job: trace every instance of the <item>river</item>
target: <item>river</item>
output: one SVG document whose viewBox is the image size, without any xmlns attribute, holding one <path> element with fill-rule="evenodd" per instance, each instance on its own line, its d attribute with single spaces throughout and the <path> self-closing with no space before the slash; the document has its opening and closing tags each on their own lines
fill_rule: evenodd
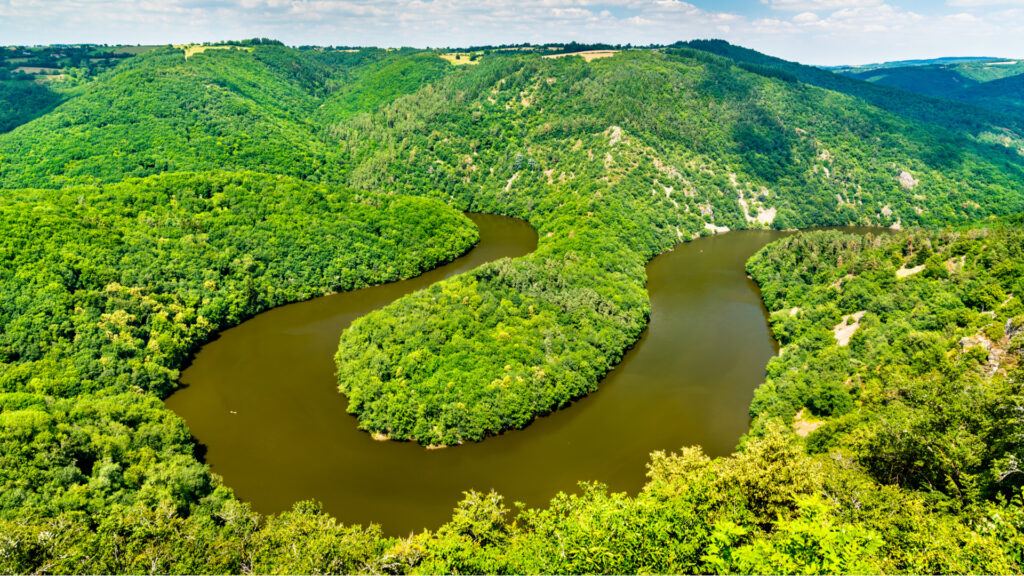
<svg viewBox="0 0 1024 576">
<path fill-rule="evenodd" d="M 374 441 L 346 411 L 346 398 L 337 391 L 333 359 L 340 333 L 353 320 L 406 294 L 494 259 L 524 255 L 535 249 L 538 237 L 527 223 L 503 217 L 473 214 L 482 240 L 467 256 L 413 279 L 319 298 L 270 310 L 226 331 L 202 348 L 181 377 L 184 387 L 167 399 L 166 405 L 183 417 L 205 451 L 205 460 L 239 496 L 264 513 L 280 512 L 302 499 L 315 499 L 343 523 L 379 523 L 387 534 L 398 535 L 442 525 L 465 490 L 498 490 L 510 505 L 514 500 L 541 507 L 559 491 L 575 491 L 578 481 L 597 480 L 614 490 L 635 492 L 643 485 L 649 452 L 699 444 L 711 456 L 729 455 L 748 426 L 748 410 L 754 389 L 763 381 L 766 363 L 776 351 L 756 285 L 745 276 L 744 262 L 762 246 L 786 234 L 772 231 L 733 232 L 685 243 L 651 261 L 647 267 L 652 313 L 648 328 L 622 361 L 601 383 L 599 391 L 523 429 L 469 445 L 430 451 L 417 444 Z"/>
</svg>

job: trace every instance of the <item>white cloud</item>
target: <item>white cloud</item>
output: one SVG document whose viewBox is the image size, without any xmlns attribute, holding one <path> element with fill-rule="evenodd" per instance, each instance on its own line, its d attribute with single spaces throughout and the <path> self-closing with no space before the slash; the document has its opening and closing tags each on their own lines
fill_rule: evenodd
<svg viewBox="0 0 1024 576">
<path fill-rule="evenodd" d="M 945 3 L 950 6 L 959 7 L 982 7 L 1005 6 L 1024 6 L 1024 0 L 949 0 Z"/>
<path fill-rule="evenodd" d="M 762 0 L 762 2 L 769 5 L 772 9 L 790 11 L 802 11 L 800 12 L 830 10 L 848 8 L 861 8 L 880 5 L 883 0 Z"/>
<path fill-rule="evenodd" d="M 926 19 L 922 16 L 909 11 L 905 11 L 888 4 L 877 4 L 870 6 L 849 6 L 833 10 L 821 18 L 816 13 L 808 11 L 798 14 L 792 18 L 792 22 L 802 28 L 822 33 L 828 33 L 838 37 L 899 31 Z"/>
<path fill-rule="evenodd" d="M 761 34 L 773 35 L 774 34 L 791 34 L 797 29 L 792 22 L 775 18 L 762 18 L 753 21 L 752 26 L 754 32 Z"/>
<path fill-rule="evenodd" d="M 958 13 L 956 14 L 952 14 L 945 17 L 947 20 L 960 22 L 967 23 L 974 23 L 979 22 L 982 20 L 975 15 L 968 13 Z"/>
</svg>

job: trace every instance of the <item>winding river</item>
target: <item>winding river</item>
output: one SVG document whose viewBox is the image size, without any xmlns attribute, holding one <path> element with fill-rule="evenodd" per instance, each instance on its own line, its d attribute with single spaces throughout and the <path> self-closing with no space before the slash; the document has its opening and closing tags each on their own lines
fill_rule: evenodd
<svg viewBox="0 0 1024 576">
<path fill-rule="evenodd" d="M 712 456 L 730 454 L 748 425 L 748 409 L 754 388 L 763 380 L 767 361 L 776 351 L 756 285 L 745 276 L 744 262 L 762 246 L 786 234 L 769 231 L 735 232 L 689 242 L 652 260 L 647 267 L 652 313 L 650 324 L 636 345 L 601 383 L 599 391 L 523 430 L 454 448 L 429 451 L 414 443 L 375 442 L 346 411 L 346 398 L 336 390 L 333 357 L 341 331 L 354 319 L 403 295 L 496 258 L 521 256 L 536 249 L 537 235 L 526 222 L 497 216 L 471 215 L 481 232 L 481 242 L 467 256 L 413 279 L 320 298 L 273 309 L 225 332 L 201 349 L 180 380 L 186 386 L 167 399 L 167 405 L 184 418 L 205 451 L 205 459 L 237 494 L 265 514 L 285 510 L 298 500 L 317 499 L 343 523 L 380 523 L 385 532 L 396 535 L 438 526 L 448 519 L 463 490 L 496 490 L 512 501 L 540 507 L 559 491 L 574 491 L 579 480 L 597 480 L 614 490 L 635 492 L 643 485 L 649 452 L 699 444 Z"/>
</svg>

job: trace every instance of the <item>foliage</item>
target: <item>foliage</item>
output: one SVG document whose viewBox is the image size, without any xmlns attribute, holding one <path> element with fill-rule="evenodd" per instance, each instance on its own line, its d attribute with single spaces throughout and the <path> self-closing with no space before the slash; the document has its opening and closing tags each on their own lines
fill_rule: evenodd
<svg viewBox="0 0 1024 576">
<path fill-rule="evenodd" d="M 16 127 L 52 110 L 61 100 L 60 95 L 36 83 L 24 80 L 11 79 L 6 70 L 0 69 L 0 133 L 7 132 Z"/>
<path fill-rule="evenodd" d="M 1005 128 L 1018 134 L 1024 129 L 1018 114 L 1003 114 L 998 111 L 989 111 L 948 101 L 942 101 L 885 85 L 859 81 L 842 74 L 836 74 L 817 67 L 803 65 L 773 57 L 720 40 L 697 40 L 673 45 L 716 54 L 738 62 L 766 66 L 792 74 L 801 82 L 853 96 L 872 105 L 915 121 L 937 125 L 949 130 L 975 136 L 995 128 Z"/>
<path fill-rule="evenodd" d="M 393 52 L 381 50 L 362 50 L 355 53 L 326 52 L 319 57 L 335 66 L 345 61 L 339 77 L 332 80 L 329 86 L 330 95 L 326 98 L 317 114 L 318 122 L 329 125 L 359 113 L 371 112 L 400 97 L 414 92 L 451 71 L 452 67 L 433 53 L 404 50 Z"/>
<path fill-rule="evenodd" d="M 766 247 L 748 263 L 748 270 L 761 287 L 782 352 L 768 364 L 768 381 L 756 392 L 750 415 L 762 422 L 775 417 L 787 421 L 803 408 L 827 420 L 808 440 L 814 452 L 846 451 L 878 481 L 926 491 L 960 509 L 988 499 L 1017 495 L 1024 483 L 1018 463 L 1024 454 L 1024 423 L 1019 414 L 1024 401 L 1023 383 L 1014 374 L 1022 358 L 1012 339 L 1022 331 L 1024 261 L 1024 229 L 1004 224 L 982 229 L 857 237 L 834 232 L 807 233 Z M 848 346 L 840 345 L 830 332 L 858 311 L 862 315 Z M 840 397 L 844 410 L 831 409 Z"/>
<path fill-rule="evenodd" d="M 468 493 L 444 527 L 405 538 L 384 538 L 379 528 L 341 526 L 310 501 L 270 518 L 253 513 L 198 459 L 188 429 L 159 400 L 176 386 L 177 370 L 213 333 L 278 304 L 413 275 L 464 252 L 477 239 L 468 221 L 447 206 L 525 217 L 542 235 L 537 251 L 523 259 L 499 261 L 410 295 L 356 322 L 342 337 L 337 354 L 339 382 L 365 429 L 428 444 L 453 444 L 516 428 L 591 391 L 639 336 L 650 314 L 644 263 L 677 242 L 726 228 L 965 223 L 1024 209 L 1023 160 L 998 138 L 1019 139 L 1019 120 L 903 94 L 712 41 L 658 51 L 629 50 L 595 61 L 495 51 L 456 71 L 430 52 L 297 50 L 261 40 L 190 54 L 168 46 L 128 59 L 66 94 L 63 104 L 0 138 L 0 572 L 375 573 L 1019 572 L 1024 565 L 1020 417 L 1024 258 L 1020 221 L 974 230 L 868 237 L 813 232 L 769 247 L 750 262 L 783 349 L 751 406 L 755 426 L 735 456 L 712 460 L 694 448 L 652 455 L 647 486 L 633 497 L 590 483 L 540 509 L 508 508 L 498 494 Z M 801 409 L 825 422 L 804 441 L 787 427 Z M 836 346 L 833 330 L 844 316 L 865 311 L 848 346 Z M 1003 353 L 995 363 L 989 341 Z"/>
<path fill-rule="evenodd" d="M 859 224 L 931 223 L 972 218 L 979 212 L 1004 214 L 1023 208 L 1020 157 L 1003 164 L 1002 151 L 962 144 L 961 135 L 880 111 L 853 98 L 794 82 L 790 72 L 683 49 L 660 54 L 632 51 L 589 63 L 576 59 L 490 56 L 469 70 L 450 73 L 424 89 L 369 114 L 355 116 L 328 129 L 337 144 L 335 163 L 345 183 L 361 189 L 392 188 L 404 193 L 433 195 L 459 207 L 523 216 L 542 234 L 538 251 L 521 260 L 493 264 L 402 299 L 358 321 L 343 334 L 336 358 L 340 385 L 363 428 L 388 437 L 449 446 L 521 426 L 590 392 L 641 332 L 649 313 L 642 264 L 677 241 L 708 233 L 709 226 L 732 228 Z M 849 411 L 849 401 L 835 389 L 814 408 L 827 413 Z M 899 178 L 907 169 L 916 176 L 912 195 Z M 955 144 L 953 156 L 939 158 L 937 151 L 946 140 Z"/>
<path fill-rule="evenodd" d="M 110 506 L 171 501 L 182 515 L 213 492 L 218 484 L 194 457 L 192 440 L 182 420 L 168 411 L 159 400 L 177 386 L 178 369 L 196 348 L 220 330 L 270 307 L 333 292 L 409 277 L 463 253 L 477 238 L 469 220 L 435 201 L 360 193 L 259 174 L 179 174 L 96 187 L 43 190 L 8 190 L 0 200 L 0 419 L 0 517 L 14 518 L 32 509 L 54 515 L 67 510 L 96 513 Z"/>
<path fill-rule="evenodd" d="M 1019 115 L 1024 108 L 1024 65 L 1018 61 L 981 59 L 963 62 L 924 64 L 905 66 L 844 70 L 843 73 L 852 77 L 925 95 L 979 106 L 996 112 Z"/>
</svg>

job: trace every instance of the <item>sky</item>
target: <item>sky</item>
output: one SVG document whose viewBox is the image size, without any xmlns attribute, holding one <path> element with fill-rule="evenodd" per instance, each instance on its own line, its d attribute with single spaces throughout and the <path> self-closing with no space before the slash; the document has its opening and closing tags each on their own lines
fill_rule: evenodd
<svg viewBox="0 0 1024 576">
<path fill-rule="evenodd" d="M 129 44 L 175 44 L 261 37 L 275 38 L 291 45 L 350 45 L 440 47 L 509 43 L 594 42 L 645 44 L 714 37 L 790 60 L 819 65 L 859 64 L 906 59 L 963 56 L 1024 57 L 1024 0 L 656 0 L 76 0 L 0 0 L 0 45 L 68 43 Z"/>
</svg>

